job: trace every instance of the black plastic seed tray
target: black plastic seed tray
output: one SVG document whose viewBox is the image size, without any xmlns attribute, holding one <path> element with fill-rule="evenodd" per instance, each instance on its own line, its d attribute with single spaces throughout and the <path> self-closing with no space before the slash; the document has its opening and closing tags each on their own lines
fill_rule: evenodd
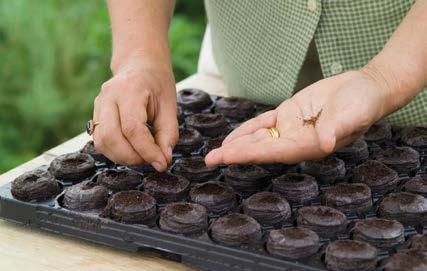
<svg viewBox="0 0 427 271">
<path fill-rule="evenodd" d="M 265 248 L 266 235 L 273 227 L 262 227 L 263 237 L 260 243 L 230 247 L 211 240 L 209 231 L 194 235 L 187 235 L 173 234 L 162 231 L 157 224 L 153 226 L 120 223 L 108 218 L 100 216 L 102 210 L 84 211 L 75 211 L 64 208 L 63 203 L 64 191 L 52 199 L 40 202 L 26 202 L 15 199 L 11 193 L 11 183 L 0 188 L 0 218 L 13 222 L 68 236 L 86 240 L 124 250 L 131 251 L 151 250 L 159 252 L 164 257 L 190 265 L 203 270 L 264 270 L 268 271 L 279 270 L 325 270 L 324 255 L 326 247 L 332 240 L 352 239 L 352 228 L 358 220 L 377 216 L 378 205 L 386 194 L 373 193 L 373 207 L 369 210 L 362 213 L 352 214 L 346 213 L 349 223 L 347 231 L 330 239 L 321 239 L 321 246 L 318 252 L 312 256 L 298 260 L 288 259 L 270 255 Z M 132 170 L 143 176 L 148 176 L 152 170 L 147 166 L 128 168 L 106 163 L 98 163 L 96 174 L 81 181 L 86 182 L 96 182 L 99 173 L 109 168 L 115 168 Z M 427 154 L 426 150 L 420 150 L 421 168 L 400 177 L 398 185 L 394 192 L 402 190 L 405 182 L 412 176 L 427 174 Z M 370 144 L 370 159 L 382 148 L 390 146 L 399 145 L 399 129 L 394 129 L 394 137 L 382 145 Z M 379 250 L 377 270 L 382 270 L 382 261 L 398 251 L 406 248 L 405 243 L 388 250 Z M 416 233 L 425 234 L 427 230 L 426 224 L 405 225 L 405 240 Z M 280 225 L 275 225 L 275 228 L 292 227 L 295 223 L 297 211 L 303 204 L 291 204 L 292 214 L 290 219 Z M 238 205 L 231 211 L 241 212 L 241 204 L 247 197 L 238 194 Z M 301 168 L 297 165 L 291 166 L 287 165 L 285 172 L 299 172 Z M 344 182 L 350 179 L 353 166 L 347 165 L 347 173 L 344 179 L 337 182 Z M 322 205 L 320 196 L 304 205 Z M 333 184 L 323 184 L 319 183 L 320 195 Z M 62 190 L 73 184 L 59 181 Z M 191 156 L 201 156 L 203 149 L 192 152 Z M 258 105 L 256 114 L 269 108 Z M 174 154 L 174 161 L 181 158 L 182 154 Z M 158 214 L 166 206 L 158 204 Z M 203 112 L 208 112 L 213 110 L 215 104 Z M 193 114 L 185 110 L 184 115 L 188 117 Z M 209 224 L 218 217 L 212 216 L 209 220 Z M 236 121 L 229 121 L 231 126 L 236 126 Z M 223 181 L 223 175 L 219 174 L 218 180 Z M 174 163 L 169 171 L 174 172 Z M 266 186 L 265 190 L 270 190 L 272 186 Z M 215 102 L 219 97 L 212 97 Z M 226 167 L 221 168 L 222 173 Z"/>
<path fill-rule="evenodd" d="M 171 234 L 163 232 L 156 227 L 152 228 L 143 225 L 119 223 L 109 219 L 99 217 L 99 212 L 77 212 L 62 208 L 58 202 L 61 196 L 55 199 L 38 203 L 27 203 L 14 199 L 10 192 L 10 183 L 0 188 L 0 214 L 2 219 L 32 227 L 105 245 L 124 250 L 135 252 L 143 250 L 152 250 L 169 259 L 175 260 L 205 270 L 323 270 L 323 268 L 310 267 L 297 262 L 292 262 L 269 256 L 262 248 L 250 247 L 241 247 L 237 248 L 223 246 L 212 242 L 206 234 L 198 237 L 189 237 Z M 320 265 L 320 259 L 314 264 Z"/>
</svg>

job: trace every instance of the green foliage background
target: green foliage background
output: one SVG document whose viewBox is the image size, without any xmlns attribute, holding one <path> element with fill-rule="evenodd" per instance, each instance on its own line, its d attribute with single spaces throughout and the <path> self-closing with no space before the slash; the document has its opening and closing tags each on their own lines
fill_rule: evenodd
<svg viewBox="0 0 427 271">
<path fill-rule="evenodd" d="M 111 49 L 111 36 L 108 15 L 105 0 L 44 0 L 40 1 L 24 0 L 0 0 L 0 173 L 5 171 L 82 132 L 85 121 L 91 118 L 93 99 L 97 94 L 102 83 L 110 77 L 109 64 Z M 182 0 L 177 2 L 175 13 L 169 32 L 175 77 L 178 81 L 195 72 L 197 60 L 206 20 L 202 0 Z"/>
</svg>

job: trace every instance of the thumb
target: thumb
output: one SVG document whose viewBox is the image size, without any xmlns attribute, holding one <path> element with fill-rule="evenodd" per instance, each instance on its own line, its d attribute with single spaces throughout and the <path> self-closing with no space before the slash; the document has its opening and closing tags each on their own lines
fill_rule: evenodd
<svg viewBox="0 0 427 271">
<path fill-rule="evenodd" d="M 159 110 L 156 115 L 154 121 L 155 135 L 155 139 L 160 148 L 169 162 L 172 160 L 172 151 L 178 140 L 179 134 L 178 130 L 177 109 L 176 103 L 174 101 L 170 102 L 164 102 L 164 104 L 162 100 L 162 104 L 158 106 Z"/>
<path fill-rule="evenodd" d="M 327 154 L 331 153 L 336 149 L 344 146 L 351 143 L 356 139 L 364 132 L 363 125 L 359 124 L 364 122 L 356 116 L 358 114 L 347 114 L 344 112 L 342 112 L 338 114 L 325 114 L 324 117 L 319 119 L 319 123 L 315 126 L 318 137 L 319 144 L 321 151 Z"/>
<path fill-rule="evenodd" d="M 319 144 L 321 151 L 327 154 L 333 152 L 336 146 L 337 140 L 337 123 L 338 123 L 336 119 L 332 118 L 326 114 L 323 114 L 323 116 L 320 116 L 319 120 L 315 127 L 317 134 Z"/>
</svg>

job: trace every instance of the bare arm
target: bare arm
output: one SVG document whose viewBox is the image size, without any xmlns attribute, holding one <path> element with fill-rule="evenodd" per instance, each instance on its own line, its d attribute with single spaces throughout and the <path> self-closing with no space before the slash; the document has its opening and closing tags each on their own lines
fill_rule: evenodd
<svg viewBox="0 0 427 271">
<path fill-rule="evenodd" d="M 109 0 L 108 2 L 113 38 L 113 51 L 111 65 L 112 73 L 116 73 L 121 67 L 134 58 L 142 58 L 165 65 L 165 68 L 170 68 L 170 58 L 167 35 L 175 4 L 175 0 Z M 147 65 L 152 63 L 146 63 Z"/>
<path fill-rule="evenodd" d="M 175 2 L 174 0 L 109 0 L 108 4 L 111 20 L 113 39 L 113 50 L 111 64 L 113 77 L 102 85 L 101 91 L 95 100 L 93 120 L 99 123 L 93 134 L 95 147 L 112 160 L 119 163 L 131 165 L 149 163 L 159 171 L 165 170 L 172 157 L 172 150 L 178 138 L 178 126 L 176 116 L 176 105 L 175 84 L 171 64 L 167 33 Z M 154 137 L 150 132 L 146 124 L 154 125 L 155 133 Z"/>
<path fill-rule="evenodd" d="M 373 76 L 376 81 L 380 82 L 389 93 L 387 100 L 385 116 L 409 103 L 427 84 L 427 1 L 422 0 L 418 0 L 412 7 L 406 16 L 385 46 L 381 52 L 375 57 L 362 69 Z"/>
</svg>

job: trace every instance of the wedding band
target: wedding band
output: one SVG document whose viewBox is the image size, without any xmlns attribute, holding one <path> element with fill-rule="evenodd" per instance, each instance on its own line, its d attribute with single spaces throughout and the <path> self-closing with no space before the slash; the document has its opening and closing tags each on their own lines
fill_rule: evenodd
<svg viewBox="0 0 427 271">
<path fill-rule="evenodd" d="M 95 127 L 100 124 L 98 123 L 100 122 L 94 122 L 93 120 L 89 120 L 86 124 L 86 132 L 91 136 L 94 132 Z"/>
<path fill-rule="evenodd" d="M 273 139 L 278 139 L 280 136 L 280 134 L 277 128 L 273 127 L 274 128 L 269 128 L 268 131 L 270 135 Z"/>
</svg>

